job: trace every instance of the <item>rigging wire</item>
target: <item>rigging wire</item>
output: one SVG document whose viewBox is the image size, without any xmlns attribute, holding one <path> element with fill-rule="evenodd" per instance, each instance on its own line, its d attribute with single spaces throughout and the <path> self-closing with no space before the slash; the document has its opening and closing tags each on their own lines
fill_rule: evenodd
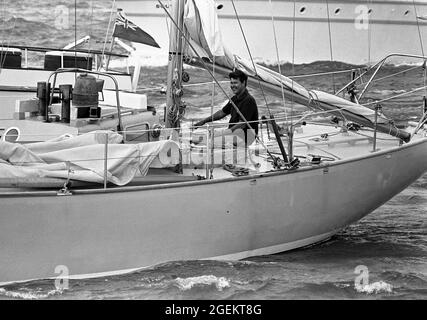
<svg viewBox="0 0 427 320">
<path fill-rule="evenodd" d="M 211 110 L 210 108 L 211 113 L 211 117 L 213 120 L 213 111 L 214 105 L 215 87 L 215 82 L 216 81 L 212 80 L 212 84 L 211 101 Z M 213 56 L 213 67 L 212 71 L 214 78 L 215 76 L 216 57 L 215 55 L 211 55 Z M 214 24 L 213 29 L 216 30 L 216 19 L 213 19 Z"/>
<path fill-rule="evenodd" d="M 92 36 L 93 18 L 94 11 L 93 4 L 93 0 L 90 1 L 91 13 L 89 29 L 89 37 L 90 35 L 89 41 L 89 45 L 88 52 L 90 55 L 91 50 L 92 40 Z M 87 63 L 87 69 L 89 69 L 89 62 L 90 60 L 88 56 Z"/>
<path fill-rule="evenodd" d="M 243 28 L 241 24 L 240 19 L 235 6 L 234 1 L 235 0 L 231 0 L 232 5 L 242 34 L 246 47 L 247 50 L 250 57 L 251 62 L 254 69 L 257 80 L 264 99 L 268 113 L 271 115 L 271 111 L 268 104 L 263 88 L 261 85 L 258 74 L 257 69 L 252 56 Z"/>
<path fill-rule="evenodd" d="M 215 89 L 215 85 L 216 85 L 214 80 L 212 80 L 212 84 L 211 99 L 211 117 L 213 120 L 213 111 L 214 105 Z M 213 66 L 212 73 L 215 78 L 215 64 L 216 66 L 215 56 L 213 56 Z"/>
<path fill-rule="evenodd" d="M 276 31 L 275 27 L 273 11 L 272 2 L 273 1 L 269 0 L 271 15 L 272 25 L 274 38 L 276 53 L 278 69 L 280 75 L 282 75 L 280 62 L 278 45 Z M 283 84 L 281 80 L 280 82 L 283 105 L 283 106 L 286 118 L 287 116 L 286 103 L 285 98 Z"/>
<path fill-rule="evenodd" d="M 372 33 L 370 21 L 370 16 L 369 18 L 370 12 L 369 10 L 371 3 L 372 0 L 367 0 L 368 12 L 367 20 L 368 36 L 368 66 L 370 65 L 371 61 L 371 49 Z"/>
<path fill-rule="evenodd" d="M 415 17 L 416 21 L 417 27 L 420 43 L 422 55 L 425 57 L 424 46 L 420 27 L 419 22 L 417 10 L 415 2 L 415 0 L 413 0 L 413 4 Z M 427 64 L 427 59 L 425 60 L 424 61 L 424 74 L 423 78 L 424 82 L 424 86 L 426 86 L 427 82 L 427 69 L 426 62 Z M 425 97 L 427 97 L 427 86 L 425 92 Z"/>
<path fill-rule="evenodd" d="M 168 16 L 166 15 L 165 17 L 166 29 L 168 33 L 168 38 L 169 40 L 170 36 L 172 24 L 169 24 L 168 21 Z M 171 8 L 171 0 L 168 0 L 168 8 Z"/>
<path fill-rule="evenodd" d="M 294 0 L 293 3 L 293 16 L 292 37 L 292 75 L 295 76 L 295 52 L 296 30 L 296 1 Z M 293 156 L 293 152 L 291 143 L 292 139 L 289 139 L 290 142 L 289 147 L 289 157 L 290 161 L 292 160 Z M 293 115 L 294 111 L 294 95 L 292 95 L 291 98 L 291 115 Z M 289 126 L 288 131 L 291 135 L 293 135 L 293 120 L 291 116 L 290 128 Z M 291 87 L 292 92 L 294 92 L 294 80 L 291 79 L 292 82 Z"/>
<path fill-rule="evenodd" d="M 74 11 L 74 47 L 74 67 L 77 67 L 77 53 L 76 49 L 77 39 L 77 0 L 75 0 L 74 3 L 75 10 Z M 76 78 L 76 74 L 75 72 L 75 76 Z"/>
<path fill-rule="evenodd" d="M 417 10 L 416 8 L 415 1 L 413 0 L 414 11 L 416 20 L 419 38 L 421 47 L 422 55 L 425 56 L 424 47 L 421 32 L 419 23 Z M 427 61 L 425 58 L 423 65 L 424 72 L 423 77 L 423 81 L 425 89 L 424 95 L 424 99 L 426 99 L 427 95 L 427 67 L 426 65 Z"/>
<path fill-rule="evenodd" d="M 2 24 L 2 30 L 1 34 L 2 36 L 0 40 L 0 47 L 3 47 L 3 33 L 5 29 L 6 21 L 6 7 L 5 0 L 3 0 L 2 3 L 2 17 L 3 15 Z"/>
<path fill-rule="evenodd" d="M 422 68 L 422 66 L 416 66 L 409 68 L 386 76 L 375 79 L 372 80 L 371 83 L 379 82 L 386 79 L 394 77 L 397 75 L 406 73 L 419 68 Z M 357 87 L 365 85 L 368 82 L 359 82 L 361 83 L 354 85 Z"/>
<path fill-rule="evenodd" d="M 418 15 L 416 6 L 415 1 L 416 0 L 413 0 L 413 4 L 415 17 L 416 21 L 417 28 L 420 42 L 422 55 L 425 56 L 424 49 L 423 41 L 422 38 L 421 31 L 419 23 Z"/>
<path fill-rule="evenodd" d="M 211 119 L 213 119 L 214 102 L 215 92 L 215 82 L 216 81 L 212 80 L 212 85 L 211 104 L 211 109 L 210 107 L 211 115 Z M 212 72 L 214 78 L 215 76 L 216 56 L 212 54 L 213 58 L 212 61 L 213 59 Z M 214 168 L 211 164 L 211 166 L 209 166 L 209 176 L 211 180 L 213 177 L 213 172 Z M 211 163 L 214 163 L 213 159 L 214 155 L 214 151 L 213 153 L 212 150 L 210 150 L 211 154 Z M 213 19 L 214 25 L 214 30 L 216 30 L 216 20 L 218 19 Z M 213 131 L 212 130 L 212 135 L 210 138 L 213 140 L 214 140 Z M 213 142 L 212 140 L 212 146 L 214 143 L 214 141 Z M 208 132 L 207 134 L 209 135 L 210 133 Z"/>
<path fill-rule="evenodd" d="M 332 63 L 333 61 L 333 52 L 332 41 L 331 24 L 329 10 L 329 2 L 330 1 L 326 0 L 326 9 L 327 13 L 328 29 L 329 41 L 330 59 Z M 335 86 L 335 78 L 333 72 L 332 74 L 332 81 L 333 93 L 335 94 L 336 89 Z"/>
<path fill-rule="evenodd" d="M 102 51 L 101 60 L 103 63 L 105 59 L 105 55 L 106 45 L 110 28 L 112 20 L 113 13 L 114 13 L 115 4 L 116 0 L 113 0 L 113 3 L 111 9 L 109 21 L 106 32 L 105 37 L 105 38 Z M 102 66 L 102 63 L 101 64 Z"/>
<path fill-rule="evenodd" d="M 289 76 L 289 78 L 293 79 L 310 77 L 321 76 L 329 75 L 333 73 L 334 74 L 349 73 L 355 70 L 360 70 L 360 68 L 354 69 L 353 67 L 352 69 L 348 69 L 336 71 L 323 72 L 315 73 L 304 74 L 295 76 Z"/>
<path fill-rule="evenodd" d="M 212 80 L 212 87 L 211 106 L 211 119 L 213 119 L 214 109 L 214 99 L 216 92 L 216 84 L 214 80 Z M 215 71 L 216 63 L 216 56 L 212 54 L 213 58 L 212 61 L 213 63 L 212 68 L 212 72 L 214 78 L 215 76 L 216 69 Z M 213 166 L 209 166 L 209 175 L 210 179 L 213 179 L 213 172 L 214 168 Z M 211 163 L 214 163 L 214 151 L 213 153 L 211 149 Z M 212 145 L 214 145 L 214 131 L 212 131 L 211 140 L 212 138 Z M 216 25 L 217 19 L 213 19 L 214 25 L 214 30 L 216 30 Z M 208 131 L 208 135 L 210 134 Z"/>
</svg>

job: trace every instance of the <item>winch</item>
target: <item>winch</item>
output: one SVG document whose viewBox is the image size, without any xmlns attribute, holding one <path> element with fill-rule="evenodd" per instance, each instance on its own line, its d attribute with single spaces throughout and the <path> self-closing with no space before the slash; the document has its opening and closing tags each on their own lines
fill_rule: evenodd
<svg viewBox="0 0 427 320">
<path fill-rule="evenodd" d="M 61 109 L 59 113 L 61 114 L 61 122 L 66 123 L 70 123 L 70 120 L 83 119 L 99 119 L 101 116 L 101 109 L 99 106 L 99 92 L 102 92 L 104 83 L 104 79 L 98 79 L 93 76 L 86 73 L 81 73 L 76 79 L 74 89 L 71 84 L 63 84 L 59 85 L 59 90 L 54 88 L 54 95 L 51 96 L 52 91 L 50 83 L 44 82 L 38 82 L 37 85 L 38 111 L 38 115 L 46 119 L 47 122 L 59 120 L 59 116 L 50 114 L 50 103 L 56 103 L 61 102 Z M 60 95 L 55 95 L 57 92 Z"/>
<path fill-rule="evenodd" d="M 72 95 L 72 104 L 76 109 L 76 113 L 73 118 L 100 118 L 101 114 L 101 109 L 98 103 L 98 93 L 102 91 L 104 80 L 100 79 L 97 79 L 93 76 L 83 73 L 78 76 L 76 80 Z"/>
</svg>

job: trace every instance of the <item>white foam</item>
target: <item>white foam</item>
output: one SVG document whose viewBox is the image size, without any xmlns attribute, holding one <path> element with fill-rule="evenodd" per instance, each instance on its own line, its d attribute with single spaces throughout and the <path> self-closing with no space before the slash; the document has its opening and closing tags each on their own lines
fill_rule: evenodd
<svg viewBox="0 0 427 320">
<path fill-rule="evenodd" d="M 389 284 L 383 281 L 378 281 L 380 282 L 375 282 L 370 284 L 364 285 L 356 285 L 355 287 L 356 291 L 360 293 L 374 294 L 383 293 L 381 292 L 391 293 L 393 288 L 392 285 Z"/>
<path fill-rule="evenodd" d="M 400 94 L 405 93 L 408 91 L 401 89 L 393 90 L 385 89 L 383 90 L 373 90 L 372 93 L 374 93 L 383 95 Z"/>
<path fill-rule="evenodd" d="M 18 299 L 30 300 L 34 300 L 45 299 L 51 296 L 58 294 L 62 294 L 64 290 L 52 290 L 46 293 L 28 292 L 24 292 L 8 291 L 2 288 L 0 288 L 0 295 L 3 295 L 7 297 Z"/>
<path fill-rule="evenodd" d="M 130 56 L 126 59 L 112 59 L 109 64 L 110 67 L 115 68 L 122 68 L 127 66 L 127 64 L 130 66 L 135 66 L 138 59 L 140 64 L 140 65 L 144 67 L 160 67 L 168 65 L 168 54 L 165 52 L 155 52 L 144 50 L 135 50 L 128 55 Z M 255 63 L 265 64 L 273 67 L 278 65 L 277 61 L 273 60 L 266 59 L 258 57 L 253 59 Z M 286 60 L 281 60 L 280 63 L 281 65 L 290 62 Z M 186 69 L 191 68 L 187 64 Z"/>
<path fill-rule="evenodd" d="M 219 277 L 219 278 L 213 275 L 203 275 L 203 276 L 184 278 L 177 278 L 176 281 L 178 285 L 181 290 L 188 290 L 194 287 L 194 286 L 205 285 L 215 285 L 218 290 L 221 291 L 225 288 L 230 287 L 230 282 L 224 277 Z"/>
<path fill-rule="evenodd" d="M 413 58 L 417 60 L 413 61 L 409 61 L 397 62 L 391 62 L 386 64 L 387 66 L 400 67 L 409 67 L 418 66 L 422 66 L 423 61 L 420 59 Z"/>
<path fill-rule="evenodd" d="M 168 58 L 167 54 L 144 54 L 136 51 L 131 53 L 127 59 L 112 59 L 108 65 L 112 68 L 124 68 L 128 65 L 131 66 L 135 66 L 139 60 L 140 66 L 147 67 L 157 67 L 166 66 L 168 63 Z"/>
</svg>

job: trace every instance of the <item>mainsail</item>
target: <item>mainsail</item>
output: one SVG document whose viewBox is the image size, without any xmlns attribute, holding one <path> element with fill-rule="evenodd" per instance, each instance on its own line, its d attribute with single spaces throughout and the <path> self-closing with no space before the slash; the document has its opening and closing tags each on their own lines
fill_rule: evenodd
<svg viewBox="0 0 427 320">
<path fill-rule="evenodd" d="M 375 111 L 337 96 L 316 90 L 309 90 L 291 79 L 265 67 L 240 57 L 229 51 L 223 42 L 213 0 L 187 0 L 185 6 L 184 26 L 190 42 L 185 53 L 189 58 L 185 62 L 192 65 L 205 68 L 212 68 L 215 61 L 215 72 L 226 75 L 232 69 L 240 69 L 249 75 L 249 84 L 261 85 L 268 91 L 275 94 L 283 93 L 285 97 L 296 103 L 305 105 L 310 108 L 317 111 L 326 111 L 338 116 L 371 128 L 377 127 L 378 131 L 384 132 L 400 138 L 407 142 L 411 138 L 409 133 L 399 129 L 382 113 L 377 113 L 377 122 L 375 126 Z"/>
</svg>

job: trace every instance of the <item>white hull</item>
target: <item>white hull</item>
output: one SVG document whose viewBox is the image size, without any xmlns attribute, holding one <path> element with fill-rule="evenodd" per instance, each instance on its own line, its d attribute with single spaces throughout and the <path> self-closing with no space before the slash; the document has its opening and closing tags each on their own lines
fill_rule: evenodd
<svg viewBox="0 0 427 320">
<path fill-rule="evenodd" d="M 377 61 L 391 52 L 415 54 L 421 55 L 422 51 L 413 0 L 390 0 L 382 1 L 372 0 L 368 6 L 368 1 L 356 0 L 338 1 L 329 1 L 329 18 L 331 30 L 332 60 L 356 64 L 362 64 Z M 269 63 L 278 63 L 271 19 L 271 12 L 274 12 L 275 28 L 280 61 L 288 61 L 298 63 L 305 63 L 320 60 L 331 60 L 331 53 L 326 0 L 297 1 L 294 14 L 294 0 L 273 0 L 271 9 L 269 0 L 238 0 L 234 2 L 253 58 Z M 166 27 L 166 15 L 156 0 L 118 0 L 117 7 L 124 9 L 129 19 L 137 24 L 156 39 L 162 49 L 154 48 L 138 44 L 146 63 L 167 64 L 168 34 Z M 250 58 L 230 0 L 215 1 L 224 6 L 218 12 L 224 43 L 234 53 L 245 58 Z M 414 3 L 418 17 L 427 17 L 427 2 L 418 0 Z M 427 44 L 427 19 L 417 19 L 423 41 Z M 295 42 L 293 47 L 293 21 L 295 21 Z M 403 58 L 395 63 L 410 62 Z M 167 6 L 171 3 L 163 1 Z M 149 60 L 156 57 L 155 62 Z M 368 14 L 369 9 L 373 10 Z"/>
<path fill-rule="evenodd" d="M 0 226 L 0 283 L 30 279 L 55 277 L 55 267 L 65 264 L 71 276 L 105 274 L 145 267 L 168 261 L 192 259 L 239 259 L 255 255 L 275 253 L 308 245 L 328 238 L 342 228 L 368 214 L 408 186 L 427 170 L 427 140 L 424 139 L 403 146 L 370 154 L 364 157 L 293 171 L 267 173 L 238 178 L 230 178 L 140 187 L 123 187 L 114 189 L 78 190 L 69 196 L 58 196 L 55 191 L 1 193 Z"/>
</svg>

